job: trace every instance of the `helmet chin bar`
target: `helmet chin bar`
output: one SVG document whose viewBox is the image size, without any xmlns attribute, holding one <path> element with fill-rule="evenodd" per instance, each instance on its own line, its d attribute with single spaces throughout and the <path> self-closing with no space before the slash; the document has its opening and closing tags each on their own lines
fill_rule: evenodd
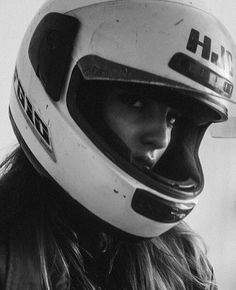
<svg viewBox="0 0 236 290">
<path fill-rule="evenodd" d="M 137 189 L 134 194 L 131 205 L 134 210 L 138 213 L 148 218 L 159 222 L 168 223 L 175 223 L 180 221 L 183 219 L 191 212 L 195 205 L 195 203 L 186 204 L 167 201 L 156 196 L 145 190 Z"/>
<path fill-rule="evenodd" d="M 83 220 L 82 226 L 84 231 L 91 231 L 91 227 L 97 231 L 106 232 L 120 237 L 120 238 L 134 242 L 135 242 L 146 237 L 137 236 L 119 229 L 106 221 L 101 219 L 71 197 L 50 175 L 33 154 L 25 142 L 15 123 L 10 108 L 9 110 L 9 116 L 14 132 L 21 147 L 30 162 L 35 169 L 45 180 L 45 182 L 49 182 L 48 185 L 52 189 L 51 194 L 56 194 L 55 198 L 64 199 L 63 205 L 69 204 L 70 210 L 69 218 L 74 222 L 79 219 L 80 221 Z M 136 189 L 131 204 L 132 209 L 139 214 L 154 221 L 169 224 L 174 224 L 185 218 L 192 210 L 196 204 L 194 202 L 186 204 L 175 202 L 171 202 L 158 197 L 147 191 L 140 189 Z M 75 226 L 81 227 L 81 225 L 76 224 Z M 76 218 L 73 220 L 73 215 Z"/>
</svg>

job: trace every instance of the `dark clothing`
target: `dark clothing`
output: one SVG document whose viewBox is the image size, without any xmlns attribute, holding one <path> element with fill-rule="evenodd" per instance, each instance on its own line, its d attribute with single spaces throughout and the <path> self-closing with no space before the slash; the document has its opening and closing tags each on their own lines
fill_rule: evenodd
<svg viewBox="0 0 236 290">
<path fill-rule="evenodd" d="M 24 245 L 21 247 L 20 243 L 17 243 L 17 238 L 15 241 L 7 242 L 1 245 L 0 250 L 0 289 L 9 290 L 40 290 L 39 285 L 39 277 L 35 276 L 36 271 L 35 270 L 34 259 L 28 259 L 24 254 L 26 249 Z M 19 285 L 22 285 L 20 289 Z"/>
<path fill-rule="evenodd" d="M 129 285 L 133 282 L 127 278 L 128 266 L 130 271 L 135 269 L 137 254 L 140 253 L 138 244 L 132 244 L 124 243 L 123 254 L 116 258 L 107 282 L 107 276 L 111 255 L 101 254 L 100 248 L 95 246 L 100 242 L 98 237 L 101 232 L 101 228 L 98 223 L 94 223 L 94 219 L 82 210 L 74 200 L 63 192 L 55 189 L 55 185 L 43 179 L 39 179 L 38 173 L 35 177 L 31 167 L 26 171 L 21 167 L 6 176 L 5 185 L 0 183 L 0 195 L 1 199 L 0 206 L 1 217 L 0 226 L 0 290 L 46 290 L 42 285 L 42 274 L 44 262 L 48 263 L 46 272 L 50 277 L 54 290 L 68 290 L 68 277 L 65 273 L 65 269 L 61 263 L 57 263 L 58 253 L 62 250 L 70 271 L 72 283 L 70 290 L 83 290 L 84 280 L 80 279 L 81 273 L 85 275 L 87 280 L 94 285 L 99 285 L 96 290 L 132 289 Z M 183 255 L 193 250 L 186 239 L 185 244 L 182 235 L 178 235 L 181 243 L 184 248 Z M 180 227 L 171 230 L 171 234 L 165 233 L 165 240 L 170 241 L 179 234 Z M 74 247 L 71 246 L 71 242 L 76 237 L 74 245 L 78 247 L 76 258 L 82 256 L 83 263 L 77 260 L 72 263 Z M 192 290 L 217 290 L 216 286 L 209 289 L 194 287 L 188 287 Z M 153 255 L 153 260 L 160 251 L 155 251 Z M 134 261 L 134 266 L 130 268 L 130 261 Z M 142 272 L 144 268 L 140 268 L 137 274 Z M 139 274 L 134 278 L 140 279 Z M 46 260 L 41 260 L 42 255 Z M 55 246 L 59 245 L 59 251 Z M 116 249 L 113 244 L 112 250 Z M 107 285 L 111 285 L 106 287 L 100 285 Z M 39 246 L 40 241 L 43 247 Z M 167 259 L 170 254 L 166 254 Z M 184 234 L 186 230 L 184 225 L 184 230 Z M 92 255 L 93 259 L 89 260 Z"/>
</svg>

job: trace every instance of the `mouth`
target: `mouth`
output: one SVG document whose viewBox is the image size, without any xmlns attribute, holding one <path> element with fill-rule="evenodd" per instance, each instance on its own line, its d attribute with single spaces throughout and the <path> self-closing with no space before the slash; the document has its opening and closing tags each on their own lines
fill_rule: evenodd
<svg viewBox="0 0 236 290">
<path fill-rule="evenodd" d="M 154 159 L 150 154 L 144 155 L 132 155 L 131 153 L 131 164 L 135 165 L 138 168 L 142 170 L 151 170 L 155 165 L 157 161 L 155 157 Z"/>
</svg>

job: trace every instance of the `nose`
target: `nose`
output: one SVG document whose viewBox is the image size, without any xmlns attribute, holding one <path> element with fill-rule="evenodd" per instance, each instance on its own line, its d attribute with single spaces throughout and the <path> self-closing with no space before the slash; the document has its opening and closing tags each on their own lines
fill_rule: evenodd
<svg viewBox="0 0 236 290">
<path fill-rule="evenodd" d="M 144 125 L 143 133 L 140 138 L 143 145 L 147 146 L 151 149 L 153 150 L 158 149 L 163 149 L 167 147 L 170 141 L 171 129 L 168 125 L 167 117 L 168 111 L 168 107 L 162 104 L 153 104 L 143 121 L 143 127 Z"/>
</svg>

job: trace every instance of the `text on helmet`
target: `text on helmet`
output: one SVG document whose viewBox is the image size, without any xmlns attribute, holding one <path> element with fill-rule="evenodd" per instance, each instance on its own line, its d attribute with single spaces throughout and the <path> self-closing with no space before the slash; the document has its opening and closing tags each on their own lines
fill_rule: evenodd
<svg viewBox="0 0 236 290">
<path fill-rule="evenodd" d="M 46 144 L 46 149 L 52 152 L 52 147 L 50 139 L 49 129 L 45 122 L 44 122 L 40 116 L 40 115 L 35 109 L 31 102 L 27 96 L 19 79 L 17 69 L 15 69 L 15 71 L 13 81 L 15 94 L 17 98 L 19 104 L 29 125 L 36 136 L 36 137 L 40 139 L 40 140 L 42 144 L 43 142 L 44 148 Z"/>
</svg>

